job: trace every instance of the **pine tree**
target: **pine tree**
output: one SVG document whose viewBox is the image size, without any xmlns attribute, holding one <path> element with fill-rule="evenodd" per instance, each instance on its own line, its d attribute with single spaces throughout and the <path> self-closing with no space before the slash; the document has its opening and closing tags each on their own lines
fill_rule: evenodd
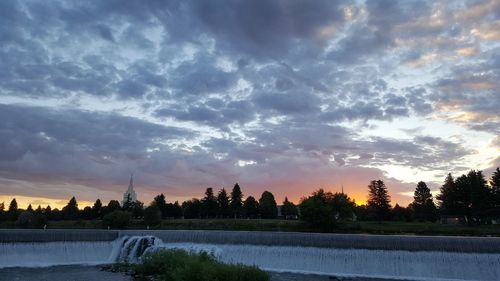
<svg viewBox="0 0 500 281">
<path fill-rule="evenodd" d="M 31 204 L 29 204 L 26 211 L 33 213 L 33 209 Z"/>
<path fill-rule="evenodd" d="M 102 218 L 102 203 L 100 199 L 97 199 L 92 207 L 92 217 L 93 219 Z"/>
<path fill-rule="evenodd" d="M 215 218 L 218 212 L 218 207 L 217 200 L 213 192 L 213 188 L 209 187 L 211 188 L 207 188 L 205 193 L 205 197 L 201 200 L 203 208 L 203 213 L 204 217 L 209 218 Z"/>
<path fill-rule="evenodd" d="M 18 206 L 17 202 L 15 198 L 14 197 L 10 203 L 9 207 L 8 212 L 17 212 L 18 210 Z"/>
<path fill-rule="evenodd" d="M 231 193 L 230 206 L 234 218 L 239 218 L 241 215 L 241 211 L 243 203 L 242 202 L 243 195 L 242 192 L 238 183 L 236 183 L 233 188 Z"/>
<path fill-rule="evenodd" d="M 440 194 L 437 195 L 436 198 L 439 202 L 439 207 L 442 214 L 449 215 L 458 215 L 459 211 L 457 210 L 459 209 L 456 203 L 457 201 L 455 197 L 457 196 L 455 181 L 450 172 L 445 179 L 445 183 L 441 186 L 440 190 Z"/>
<path fill-rule="evenodd" d="M 390 202 L 390 197 L 384 182 L 381 180 L 373 180 L 368 187 L 369 188 L 368 201 L 368 208 L 376 219 L 380 221 L 389 219 L 391 207 Z"/>
<path fill-rule="evenodd" d="M 18 209 L 18 205 L 16 200 L 17 199 L 13 198 L 9 205 L 8 212 L 7 211 L 7 216 L 10 221 L 16 221 L 20 213 Z"/>
<path fill-rule="evenodd" d="M 223 187 L 218 194 L 217 199 L 219 213 L 218 216 L 222 218 L 225 218 L 229 217 L 230 213 L 229 202 L 230 204 L 229 198 L 225 189 Z"/>
<path fill-rule="evenodd" d="M 77 219 L 79 214 L 79 211 L 77 202 L 75 198 L 76 197 L 72 197 L 68 203 L 65 207 L 63 207 L 62 211 L 64 219 L 73 220 Z"/>
<path fill-rule="evenodd" d="M 417 185 L 414 194 L 414 201 L 410 205 L 416 219 L 422 221 L 429 221 L 433 222 L 437 220 L 437 209 L 433 201 L 431 193 L 425 182 L 421 181 Z"/>
<path fill-rule="evenodd" d="M 492 202 L 493 206 L 495 209 L 495 213 L 498 217 L 500 214 L 500 168 L 497 167 L 495 171 L 492 175 L 490 182 L 490 184 L 492 191 L 493 198 Z"/>
</svg>

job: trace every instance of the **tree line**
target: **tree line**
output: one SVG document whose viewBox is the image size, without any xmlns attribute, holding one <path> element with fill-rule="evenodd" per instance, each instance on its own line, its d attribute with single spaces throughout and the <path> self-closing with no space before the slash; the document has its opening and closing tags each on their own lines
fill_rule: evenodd
<svg viewBox="0 0 500 281">
<path fill-rule="evenodd" d="M 426 221 L 435 222 L 441 217 L 454 217 L 462 223 L 475 224 L 485 224 L 500 219 L 500 169 L 497 168 L 488 182 L 482 172 L 474 170 L 455 179 L 449 173 L 440 189 L 440 193 L 434 197 L 426 183 L 421 181 L 416 186 L 412 203 L 405 207 L 397 205 L 391 207 L 391 197 L 383 180 L 372 180 L 368 186 L 368 199 L 366 204 L 358 206 L 347 194 L 326 192 L 322 188 L 314 192 L 309 196 L 301 198 L 298 207 L 286 198 L 280 207 L 282 218 L 299 218 L 315 227 L 328 230 L 340 222 L 349 220 L 398 221 Z M 103 205 L 100 199 L 96 200 L 92 207 L 86 207 L 80 210 L 75 197 L 71 198 L 66 206 L 61 209 L 40 208 L 33 209 L 30 204 L 26 210 L 19 209 L 15 198 L 11 201 L 7 210 L 2 202 L 0 206 L 0 220 L 16 222 L 17 226 L 43 226 L 50 220 L 82 220 L 102 219 L 104 225 L 120 227 L 132 218 L 143 220 L 145 225 L 152 226 L 158 225 L 162 219 L 171 218 L 200 219 L 227 218 L 244 219 L 274 219 L 278 217 L 278 207 L 273 194 L 265 190 L 258 200 L 252 196 L 244 197 L 240 186 L 236 183 L 229 194 L 223 187 L 216 194 L 213 188 L 207 188 L 204 195 L 201 199 L 194 198 L 181 204 L 177 201 L 168 203 L 164 194 L 158 194 L 146 208 L 141 201 L 132 201 L 129 197 L 122 205 L 116 200 L 111 200 L 107 205 Z"/>
</svg>

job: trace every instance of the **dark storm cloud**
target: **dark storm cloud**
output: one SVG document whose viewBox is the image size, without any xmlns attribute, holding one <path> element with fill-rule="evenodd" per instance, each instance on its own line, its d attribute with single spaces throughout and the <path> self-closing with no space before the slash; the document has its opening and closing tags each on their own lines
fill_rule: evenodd
<svg viewBox="0 0 500 281">
<path fill-rule="evenodd" d="M 160 148 L 164 151 L 169 151 L 168 147 L 159 142 L 169 140 L 180 140 L 193 137 L 193 133 L 186 129 L 156 125 L 129 117 L 125 117 L 110 113 L 85 112 L 72 110 L 58 110 L 10 105 L 0 105 L 0 117 L 2 121 L 0 125 L 0 147 L 2 174 L 8 177 L 28 176 L 40 173 L 48 173 L 56 177 L 88 177 L 93 173 L 106 176 L 97 170 L 129 169 L 148 159 L 148 149 Z M 48 165 L 39 165 L 46 162 Z M 109 175 L 117 174 L 114 172 Z"/>
</svg>

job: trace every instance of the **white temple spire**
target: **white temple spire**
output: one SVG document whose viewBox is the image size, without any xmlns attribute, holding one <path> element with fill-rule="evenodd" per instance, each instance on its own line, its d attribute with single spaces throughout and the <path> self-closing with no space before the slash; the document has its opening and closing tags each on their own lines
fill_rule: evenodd
<svg viewBox="0 0 500 281">
<path fill-rule="evenodd" d="M 130 199 L 131 202 L 136 202 L 137 200 L 137 196 L 135 190 L 134 192 L 133 174 L 132 172 L 131 174 L 129 184 L 127 191 L 126 191 L 123 196 L 122 207 L 127 201 L 129 197 Z"/>
</svg>

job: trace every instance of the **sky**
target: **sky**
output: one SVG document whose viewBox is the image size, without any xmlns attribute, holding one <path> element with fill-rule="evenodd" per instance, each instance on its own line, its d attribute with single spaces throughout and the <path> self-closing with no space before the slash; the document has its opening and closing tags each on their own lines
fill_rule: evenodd
<svg viewBox="0 0 500 281">
<path fill-rule="evenodd" d="M 344 189 L 359 205 L 366 200 L 367 186 L 372 179 L 383 179 L 395 204 L 408 205 L 418 181 L 426 181 L 435 196 L 447 173 L 457 176 L 471 169 L 483 170 L 488 177 L 500 162 L 500 0 L 426 1 L 378 0 L 374 1 L 325 0 L 135 1 L 32 1 L 0 1 L 0 203 L 16 197 L 22 207 L 28 204 L 61 207 L 74 195 L 83 207 L 99 198 L 106 203 L 111 199 L 121 199 L 132 172 L 139 200 L 149 203 L 156 194 L 164 193 L 169 202 L 203 196 L 206 187 L 230 189 L 238 181 L 245 195 L 259 196 L 265 189 L 274 192 L 279 204 L 286 196 L 294 202 L 320 188 L 334 192 Z"/>
</svg>

